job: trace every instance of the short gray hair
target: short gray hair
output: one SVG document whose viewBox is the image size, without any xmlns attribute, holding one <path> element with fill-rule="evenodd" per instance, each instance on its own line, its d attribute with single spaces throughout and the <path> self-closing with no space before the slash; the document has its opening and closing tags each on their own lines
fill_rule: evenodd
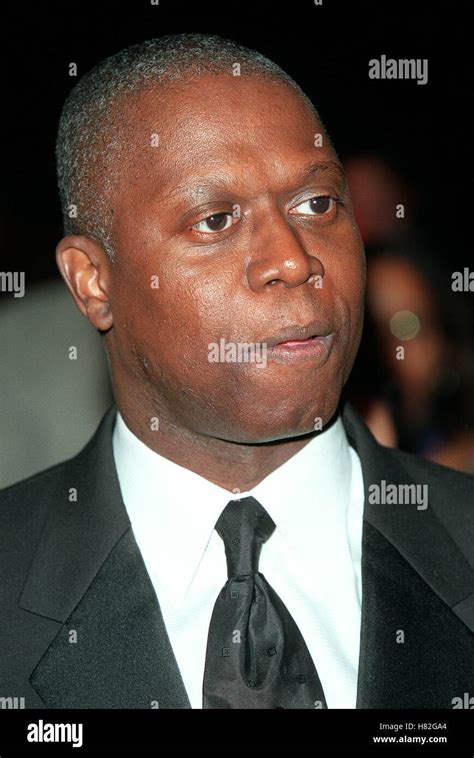
<svg viewBox="0 0 474 758">
<path fill-rule="evenodd" d="M 113 261 L 115 256 L 111 231 L 113 210 L 107 197 L 113 183 L 111 168 L 114 154 L 117 162 L 116 148 L 125 149 L 124 140 L 117 137 L 117 109 L 119 98 L 139 93 L 159 84 L 207 72 L 218 73 L 229 70 L 237 62 L 244 72 L 283 83 L 293 88 L 304 101 L 324 128 L 314 105 L 294 80 L 279 66 L 259 52 L 220 36 L 197 33 L 184 33 L 152 39 L 126 48 L 99 63 L 78 82 L 66 99 L 59 122 L 56 146 L 57 174 L 65 234 L 84 234 L 99 241 Z"/>
</svg>

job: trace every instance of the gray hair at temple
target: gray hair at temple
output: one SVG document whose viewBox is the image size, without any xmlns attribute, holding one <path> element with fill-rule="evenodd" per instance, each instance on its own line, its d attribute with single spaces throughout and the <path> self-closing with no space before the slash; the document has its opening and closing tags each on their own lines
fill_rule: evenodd
<svg viewBox="0 0 474 758">
<path fill-rule="evenodd" d="M 242 75 L 251 74 L 281 82 L 293 88 L 305 101 L 325 130 L 314 105 L 294 80 L 279 66 L 260 53 L 223 37 L 198 33 L 184 33 L 156 38 L 126 48 L 99 63 L 76 84 L 67 97 L 60 118 L 56 144 L 57 174 L 65 234 L 83 234 L 99 241 L 113 262 L 115 255 L 112 234 L 113 205 L 111 199 L 115 175 L 127 148 L 127 133 L 121 128 L 120 105 L 124 100 L 159 84 L 208 72 L 219 73 L 227 71 L 231 74 L 236 63 L 240 65 Z"/>
</svg>

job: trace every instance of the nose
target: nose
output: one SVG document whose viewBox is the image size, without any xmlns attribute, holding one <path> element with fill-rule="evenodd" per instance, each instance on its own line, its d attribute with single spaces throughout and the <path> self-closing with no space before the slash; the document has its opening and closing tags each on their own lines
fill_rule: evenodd
<svg viewBox="0 0 474 758">
<path fill-rule="evenodd" d="M 250 287 L 253 291 L 258 292 L 275 285 L 279 285 L 289 288 L 296 287 L 306 282 L 312 283 L 315 278 L 324 276 L 324 267 L 317 254 L 314 250 L 308 251 L 300 235 L 285 218 L 281 213 L 275 212 L 266 217 L 254 230 L 252 255 L 247 270 L 247 276 Z"/>
</svg>

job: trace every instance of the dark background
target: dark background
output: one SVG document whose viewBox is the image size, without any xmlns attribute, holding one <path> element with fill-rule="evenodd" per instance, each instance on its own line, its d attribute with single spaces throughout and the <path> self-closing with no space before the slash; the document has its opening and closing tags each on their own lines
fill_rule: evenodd
<svg viewBox="0 0 474 758">
<path fill-rule="evenodd" d="M 156 7 L 148 0 L 90 3 L 62 2 L 11 2 L 4 5 L 2 31 L 4 114 L 2 118 L 3 186 L 0 221 L 1 270 L 26 271 L 26 283 L 56 274 L 54 248 L 61 235 L 61 220 L 55 179 L 54 142 L 62 102 L 77 79 L 68 75 L 69 62 L 77 62 L 79 76 L 104 57 L 129 44 L 163 34 L 196 31 L 220 34 L 262 51 L 289 72 L 313 100 L 329 130 L 341 159 L 365 147 L 381 151 L 390 158 L 419 189 L 421 202 L 419 222 L 437 253 L 448 263 L 451 271 L 471 263 L 473 116 L 472 110 L 473 68 L 469 18 L 473 11 L 471 2 L 383 2 L 323 0 L 323 6 L 315 6 L 313 0 L 230 2 L 163 0 Z M 383 54 L 397 58 L 429 58 L 428 84 L 418 86 L 415 81 L 368 79 L 368 60 Z"/>
</svg>

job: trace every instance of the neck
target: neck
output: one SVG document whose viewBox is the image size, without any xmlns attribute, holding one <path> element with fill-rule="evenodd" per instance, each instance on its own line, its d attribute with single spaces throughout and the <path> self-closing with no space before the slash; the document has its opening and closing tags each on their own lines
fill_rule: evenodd
<svg viewBox="0 0 474 758">
<path fill-rule="evenodd" d="M 143 412 L 128 405 L 121 405 L 117 402 L 118 407 L 125 423 L 132 433 L 153 451 L 201 476 L 231 492 L 246 492 L 254 487 L 273 471 L 303 448 L 319 432 L 312 432 L 291 438 L 261 443 L 240 443 L 200 434 L 167 422 L 165 431 L 161 423 L 159 432 L 151 430 L 149 425 L 141 423 Z"/>
</svg>

